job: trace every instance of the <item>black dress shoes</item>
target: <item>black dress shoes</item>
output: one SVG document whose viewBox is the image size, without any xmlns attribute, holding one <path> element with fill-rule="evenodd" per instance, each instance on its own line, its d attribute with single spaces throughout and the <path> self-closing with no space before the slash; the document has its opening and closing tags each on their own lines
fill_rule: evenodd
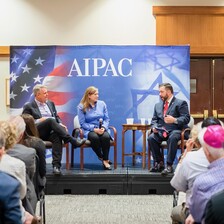
<svg viewBox="0 0 224 224">
<path fill-rule="evenodd" d="M 57 175 L 61 175 L 61 171 L 60 168 L 56 167 L 53 167 L 53 174 Z"/>
<path fill-rule="evenodd" d="M 153 173 L 158 172 L 162 172 L 164 169 L 164 165 L 162 161 L 158 163 L 156 162 L 154 166 L 154 167 L 151 168 L 149 172 L 155 172 Z"/>
<path fill-rule="evenodd" d="M 168 165 L 166 169 L 164 169 L 161 173 L 162 176 L 167 176 L 169 174 L 173 173 L 173 169 L 172 166 Z"/>
<path fill-rule="evenodd" d="M 83 139 L 79 140 L 76 138 L 71 137 L 70 141 L 73 146 L 75 147 L 79 147 L 85 143 L 86 141 L 86 139 Z"/>
</svg>

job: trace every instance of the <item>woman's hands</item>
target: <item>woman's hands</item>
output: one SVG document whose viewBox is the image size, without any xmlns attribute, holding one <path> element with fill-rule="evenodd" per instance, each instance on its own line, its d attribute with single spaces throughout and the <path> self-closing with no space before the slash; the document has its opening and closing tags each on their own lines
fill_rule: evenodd
<svg viewBox="0 0 224 224">
<path fill-rule="evenodd" d="M 102 135 L 105 131 L 105 128 L 103 127 L 101 128 L 94 128 L 94 132 L 98 134 L 98 135 Z"/>
</svg>

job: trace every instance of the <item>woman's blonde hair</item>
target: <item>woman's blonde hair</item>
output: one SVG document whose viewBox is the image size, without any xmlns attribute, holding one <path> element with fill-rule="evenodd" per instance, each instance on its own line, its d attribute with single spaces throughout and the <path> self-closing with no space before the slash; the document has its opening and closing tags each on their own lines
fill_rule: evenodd
<svg viewBox="0 0 224 224">
<path fill-rule="evenodd" d="M 91 86 L 87 88 L 80 102 L 83 106 L 83 112 L 86 112 L 87 108 L 88 110 L 90 106 L 89 95 L 95 94 L 98 90 L 96 87 L 92 86 Z"/>
<path fill-rule="evenodd" d="M 4 134 L 5 136 L 5 151 L 6 151 L 11 148 L 16 144 L 17 140 L 17 130 L 16 126 L 8 121 L 0 121 L 0 128 Z"/>
</svg>

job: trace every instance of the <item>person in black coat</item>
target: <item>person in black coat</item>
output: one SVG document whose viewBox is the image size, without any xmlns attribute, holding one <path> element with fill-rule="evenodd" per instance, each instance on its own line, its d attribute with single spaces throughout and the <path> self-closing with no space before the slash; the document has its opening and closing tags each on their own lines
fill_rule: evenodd
<svg viewBox="0 0 224 224">
<path fill-rule="evenodd" d="M 224 212 L 223 208 L 224 200 L 224 190 L 222 191 L 217 193 L 212 196 L 208 202 L 205 210 L 204 219 L 204 223 L 207 224 L 224 224 Z"/>
<path fill-rule="evenodd" d="M 0 219 L 0 223 L 23 224 L 22 223 L 22 213 L 20 205 L 20 182 L 14 177 L 4 172 L 0 171 Z M 1 164 L 1 160 L 4 153 L 5 143 L 5 135 L 4 135 L 2 130 L 0 128 L 0 162 Z"/>
<path fill-rule="evenodd" d="M 48 94 L 47 87 L 40 84 L 34 85 L 33 91 L 35 98 L 32 102 L 27 103 L 24 105 L 22 114 L 28 114 L 32 115 L 35 121 L 39 134 L 40 138 L 45 141 L 52 141 L 52 157 L 53 172 L 56 174 L 61 174 L 60 167 L 61 167 L 62 151 L 62 141 L 66 143 L 70 142 L 74 147 L 78 147 L 85 143 L 85 140 L 79 140 L 75 138 L 68 134 L 67 128 L 62 122 L 59 116 L 58 116 L 56 108 L 54 102 L 48 100 Z"/>
<path fill-rule="evenodd" d="M 172 166 L 176 155 L 178 142 L 181 138 L 181 130 L 186 127 L 190 120 L 190 116 L 187 102 L 183 100 L 176 98 L 173 94 L 173 86 L 169 83 L 164 83 L 159 85 L 159 94 L 161 101 L 154 106 L 154 112 L 151 123 L 152 133 L 149 135 L 148 140 L 150 148 L 155 163 L 154 167 L 151 168 L 150 172 L 162 172 L 163 176 L 173 172 L 173 168 Z M 160 147 L 162 141 L 167 141 L 167 147 L 168 151 L 167 156 L 167 166 L 164 171 L 164 164 Z"/>
</svg>

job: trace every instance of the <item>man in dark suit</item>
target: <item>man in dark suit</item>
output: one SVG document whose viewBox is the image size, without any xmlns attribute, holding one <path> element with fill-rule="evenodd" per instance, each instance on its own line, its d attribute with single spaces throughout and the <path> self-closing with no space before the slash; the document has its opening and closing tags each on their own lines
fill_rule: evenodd
<svg viewBox="0 0 224 224">
<path fill-rule="evenodd" d="M 212 195 L 207 204 L 206 207 L 204 217 L 205 215 L 204 222 L 206 224 L 223 224 L 224 222 L 224 214 L 223 210 L 224 198 L 224 190 L 223 190 L 219 192 L 213 195 Z"/>
<path fill-rule="evenodd" d="M 0 180 L 1 178 L 0 185 L 0 223 L 23 224 L 22 223 L 22 212 L 20 206 L 20 193 L 19 195 L 20 184 L 18 180 L 4 172 L 0 171 Z"/>
<path fill-rule="evenodd" d="M 0 171 L 0 219 L 0 223 L 1 223 L 22 224 L 22 213 L 20 205 L 20 182 L 13 177 L 8 174 L 4 172 Z M 4 155 L 5 151 L 4 152 L 5 146 L 5 136 L 1 130 L 0 131 L 0 164 L 1 162 L 2 156 Z"/>
<path fill-rule="evenodd" d="M 78 147 L 85 143 L 85 140 L 79 140 L 75 138 L 68 134 L 67 126 L 63 125 L 61 120 L 57 113 L 55 105 L 52 101 L 48 100 L 48 94 L 47 87 L 43 85 L 38 84 L 34 86 L 33 91 L 35 98 L 32 102 L 25 104 L 23 108 L 23 114 L 29 114 L 33 116 L 41 139 L 46 141 L 47 140 L 52 142 L 52 153 L 53 161 L 52 159 L 53 171 L 56 174 L 61 174 L 60 167 L 61 167 L 62 149 L 62 139 L 66 143 L 70 142 L 74 147 Z"/>
<path fill-rule="evenodd" d="M 180 140 L 181 136 L 181 130 L 186 127 L 190 120 L 190 116 L 187 102 L 176 98 L 173 94 L 173 88 L 170 83 L 164 83 L 159 85 L 159 95 L 162 101 L 155 105 L 154 112 L 151 124 L 152 132 L 148 138 L 149 146 L 155 163 L 153 168 L 152 166 L 150 172 L 162 172 L 161 175 L 166 175 L 173 172 L 173 167 L 172 167 L 176 154 L 178 141 Z M 165 170 L 164 168 L 164 164 L 163 160 L 160 146 L 163 141 L 167 141 L 167 147 L 168 151 L 167 156 L 167 165 Z"/>
</svg>

